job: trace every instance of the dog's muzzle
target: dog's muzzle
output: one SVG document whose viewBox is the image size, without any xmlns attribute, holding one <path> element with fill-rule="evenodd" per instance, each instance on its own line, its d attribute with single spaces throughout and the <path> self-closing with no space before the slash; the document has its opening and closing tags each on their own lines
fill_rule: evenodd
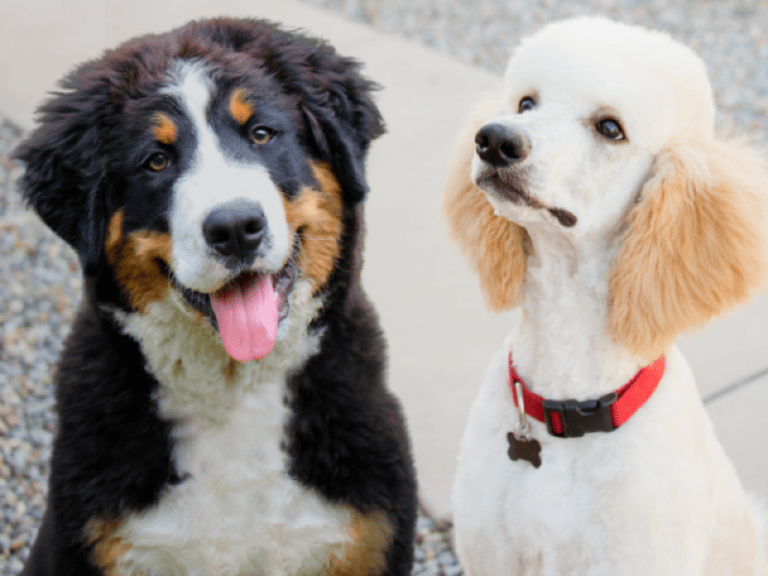
<svg viewBox="0 0 768 576">
<path fill-rule="evenodd" d="M 544 206 L 534 198 L 527 194 L 526 176 L 528 169 L 522 165 L 531 150 L 531 141 L 523 131 L 498 123 L 489 123 L 481 128 L 475 135 L 476 153 L 482 164 L 475 183 L 483 189 L 490 190 L 501 199 L 530 206 L 536 208 L 541 208 Z"/>
<path fill-rule="evenodd" d="M 524 130 L 495 122 L 482 126 L 475 136 L 475 148 L 477 155 L 488 168 L 479 177 L 476 183 L 493 189 L 495 193 L 508 200 L 522 203 L 534 208 L 544 208 L 564 227 L 573 227 L 578 219 L 573 213 L 561 208 L 546 206 L 525 192 L 525 168 L 521 166 L 530 153 L 532 146 L 531 140 Z"/>
</svg>

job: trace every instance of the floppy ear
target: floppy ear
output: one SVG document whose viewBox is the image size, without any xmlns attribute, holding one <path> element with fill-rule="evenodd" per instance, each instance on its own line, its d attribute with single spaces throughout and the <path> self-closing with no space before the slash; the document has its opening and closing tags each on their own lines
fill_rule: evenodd
<svg viewBox="0 0 768 576">
<path fill-rule="evenodd" d="M 381 115 L 372 98 L 372 93 L 378 86 L 364 78 L 359 72 L 360 64 L 354 60 L 338 56 L 329 45 L 320 45 L 307 61 L 311 65 L 302 67 L 301 78 L 294 86 L 301 99 L 301 106 L 310 134 L 322 160 L 330 165 L 348 201 L 360 202 L 367 192 L 364 167 L 365 157 L 371 141 L 385 132 Z"/>
<path fill-rule="evenodd" d="M 103 259 L 104 247 L 104 202 L 103 193 L 104 167 L 101 160 L 98 115 L 110 107 L 109 97 L 98 83 L 88 81 L 85 66 L 60 83 L 66 92 L 59 93 L 39 109 L 40 127 L 14 151 L 13 157 L 24 162 L 27 167 L 20 181 L 21 193 L 49 227 L 77 251 L 86 274 L 95 275 Z"/>
<path fill-rule="evenodd" d="M 303 107 L 303 113 L 321 160 L 326 162 L 330 165 L 347 201 L 356 202 L 362 201 L 368 190 L 365 175 L 365 168 L 364 164 L 368 144 L 370 139 L 366 141 L 363 147 L 338 118 L 324 108 L 308 104 Z"/>
<path fill-rule="evenodd" d="M 655 160 L 652 178 L 645 184 L 638 203 L 628 215 L 628 228 L 622 236 L 610 283 L 611 306 L 609 313 L 609 326 L 616 340 L 648 361 L 664 352 L 681 331 L 700 326 L 713 317 L 742 302 L 765 280 L 765 193 L 768 188 L 768 170 L 764 159 L 759 152 L 743 142 L 715 140 L 690 143 L 676 143 L 661 151 Z"/>
<path fill-rule="evenodd" d="M 522 297 L 523 279 L 526 266 L 526 255 L 524 247 L 527 235 L 524 228 L 496 214 L 483 191 L 471 181 L 471 165 L 475 150 L 475 134 L 491 114 L 492 110 L 498 109 L 498 103 L 494 102 L 478 109 L 467 126 L 461 133 L 449 166 L 444 195 L 444 212 L 447 217 L 451 234 L 479 277 L 480 285 L 486 304 L 491 310 L 502 311 L 519 305 Z"/>
</svg>

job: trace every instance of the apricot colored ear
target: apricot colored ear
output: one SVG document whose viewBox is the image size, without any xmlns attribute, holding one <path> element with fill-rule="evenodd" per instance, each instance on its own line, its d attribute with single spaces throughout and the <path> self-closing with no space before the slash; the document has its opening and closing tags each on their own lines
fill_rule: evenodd
<svg viewBox="0 0 768 576">
<path fill-rule="evenodd" d="M 643 188 L 639 202 L 628 215 L 627 230 L 620 239 L 621 244 L 616 256 L 610 284 L 611 305 L 609 313 L 609 326 L 616 340 L 649 361 L 665 351 L 680 332 L 700 326 L 713 317 L 745 301 L 764 280 L 766 262 L 765 233 L 768 223 L 764 219 L 765 195 L 768 190 L 768 169 L 764 156 L 757 150 L 742 141 L 714 140 L 670 145 L 659 153 L 654 164 L 653 175 Z"/>
<path fill-rule="evenodd" d="M 474 138 L 477 131 L 490 116 L 489 110 L 498 106 L 494 104 L 481 107 L 460 135 L 450 165 L 445 186 L 444 211 L 448 221 L 451 234 L 479 277 L 481 290 L 488 308 L 495 311 L 502 311 L 517 306 L 521 299 L 526 257 L 524 249 L 526 233 L 522 227 L 496 214 L 485 194 L 471 181 L 471 165 L 475 149 Z"/>
</svg>

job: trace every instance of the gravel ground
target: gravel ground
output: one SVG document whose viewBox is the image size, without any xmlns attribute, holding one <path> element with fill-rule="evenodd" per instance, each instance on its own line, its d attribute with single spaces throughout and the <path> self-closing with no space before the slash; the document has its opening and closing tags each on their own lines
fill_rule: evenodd
<svg viewBox="0 0 768 576">
<path fill-rule="evenodd" d="M 42 516 L 51 439 L 55 428 L 50 375 L 80 296 L 79 266 L 74 253 L 43 226 L 34 214 L 24 208 L 12 184 L 21 172 L 7 161 L 8 154 L 22 134 L 18 129 L 0 117 L 0 331 L 0 548 L 0 576 L 18 574 Z M 536 30 L 547 21 L 582 14 L 599 14 L 668 31 L 698 52 L 706 61 L 715 90 L 721 124 L 768 139 L 768 11 L 763 0 L 645 0 L 428 0 L 303 0 L 382 30 L 415 39 L 464 61 L 501 74 L 510 51 L 519 38 Z M 450 549 L 451 529 L 449 522 L 434 520 L 424 514 L 419 517 L 414 576 L 458 576 L 462 573 Z"/>
<path fill-rule="evenodd" d="M 20 174 L 19 168 L 10 165 L 7 157 L 21 135 L 18 129 L 6 121 L 0 121 L 0 425 L 0 572 L 3 576 L 18 573 L 43 512 L 50 448 L 54 427 L 51 372 L 80 296 L 79 265 L 73 251 L 50 232 L 31 211 L 25 209 L 13 184 Z"/>
</svg>

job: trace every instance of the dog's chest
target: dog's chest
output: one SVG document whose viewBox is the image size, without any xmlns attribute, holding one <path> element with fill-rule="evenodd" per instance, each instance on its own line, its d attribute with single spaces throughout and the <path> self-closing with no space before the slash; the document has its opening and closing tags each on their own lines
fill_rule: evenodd
<svg viewBox="0 0 768 576">
<path fill-rule="evenodd" d="M 464 566 L 474 574 L 510 573 L 535 576 L 590 575 L 702 574 L 697 569 L 711 545 L 704 542 L 715 532 L 714 507 L 720 507 L 726 517 L 739 514 L 737 505 L 718 504 L 731 490 L 723 472 L 728 467 L 719 449 L 715 455 L 708 447 L 715 443 L 690 372 L 679 352 L 674 348 L 668 353 L 664 382 L 628 422 L 612 432 L 588 434 L 579 438 L 557 438 L 549 435 L 542 423 L 532 421 L 532 434 L 542 444 L 540 468 L 522 460 L 512 461 L 508 456 L 507 433 L 518 428 L 518 414 L 508 386 L 507 349 L 496 355 L 472 407 L 462 443 L 453 501 L 456 542 Z"/>
<path fill-rule="evenodd" d="M 193 418 L 175 427 L 173 459 L 183 482 L 168 489 L 155 507 L 126 519 L 116 536 L 131 548 L 120 559 L 120 574 L 244 575 L 248 574 L 279 575 L 320 573 L 326 568 L 331 554 L 340 552 L 351 520 L 348 510 L 330 504 L 317 494 L 293 481 L 286 471 L 286 456 L 281 447 L 287 412 L 282 400 L 284 389 L 283 383 L 270 383 L 240 397 L 224 423 L 212 425 Z"/>
<path fill-rule="evenodd" d="M 512 461 L 509 456 L 508 432 L 518 431 L 518 416 L 506 379 L 506 356 L 497 355 L 470 413 L 468 425 L 463 438 L 454 490 L 453 504 L 457 543 L 462 561 L 476 574 L 564 574 L 587 558 L 598 559 L 624 536 L 613 529 L 627 510 L 623 506 L 597 505 L 616 501 L 616 473 L 609 473 L 611 447 L 596 448 L 576 439 L 562 440 L 549 437 L 543 425 L 534 422 L 533 435 L 541 444 L 541 465 L 538 469 L 525 460 Z"/>
<path fill-rule="evenodd" d="M 207 324 L 173 313 L 175 307 L 159 305 L 147 313 L 122 319 L 125 330 L 139 341 L 148 366 L 160 384 L 155 396 L 161 417 L 172 422 L 172 461 L 182 482 L 167 486 L 155 507 L 124 517 L 109 537 L 116 545 L 104 554 L 114 569 L 110 574 L 127 575 L 167 574 L 191 576 L 281 576 L 327 573 L 329 560 L 343 552 L 344 544 L 350 540 L 351 511 L 346 507 L 329 503 L 317 493 L 293 480 L 288 473 L 288 457 L 283 448 L 291 412 L 286 404 L 287 374 L 317 350 L 319 336 L 306 333 L 306 322 L 292 323 L 287 335 L 290 344 L 280 341 L 266 361 L 233 364 Z"/>
</svg>

